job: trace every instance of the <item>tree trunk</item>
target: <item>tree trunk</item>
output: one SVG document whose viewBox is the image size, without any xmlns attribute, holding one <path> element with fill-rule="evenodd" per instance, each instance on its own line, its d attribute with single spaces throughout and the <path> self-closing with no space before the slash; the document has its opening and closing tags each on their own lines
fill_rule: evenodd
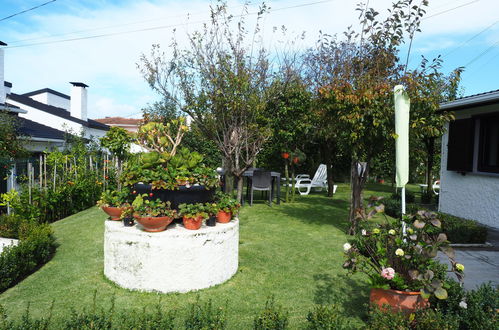
<svg viewBox="0 0 499 330">
<path fill-rule="evenodd" d="M 328 143 L 328 142 L 323 144 L 322 148 L 322 153 L 324 161 L 326 165 L 327 171 L 327 180 L 328 190 L 327 194 L 328 198 L 333 196 L 334 186 L 334 181 L 332 173 L 333 173 L 332 164 L 332 152 L 331 143 Z"/>
<path fill-rule="evenodd" d="M 285 192 L 285 200 L 287 204 L 289 201 L 289 197 L 290 189 L 289 184 L 291 183 L 289 175 L 288 162 L 287 158 L 286 160 L 285 158 L 285 166 L 284 168 L 286 181 Z"/>
<path fill-rule="evenodd" d="M 435 138 L 431 137 L 425 140 L 427 155 L 426 166 L 427 164 L 426 173 L 426 180 L 427 186 L 426 195 L 426 199 L 428 203 L 431 203 L 432 195 L 432 188 L 433 182 L 432 171 L 434 162 L 435 142 Z"/>
<path fill-rule="evenodd" d="M 351 197 L 351 201 L 349 215 L 349 220 L 351 224 L 347 234 L 353 235 L 357 233 L 358 227 L 358 223 L 362 216 L 364 212 L 363 200 L 362 191 L 366 181 L 368 173 L 368 163 L 362 163 L 357 161 L 353 161 L 351 168 L 351 188 L 352 192 Z"/>
<path fill-rule="evenodd" d="M 242 200 L 243 192 L 243 177 L 242 175 L 237 177 L 237 200 L 240 201 Z"/>
</svg>

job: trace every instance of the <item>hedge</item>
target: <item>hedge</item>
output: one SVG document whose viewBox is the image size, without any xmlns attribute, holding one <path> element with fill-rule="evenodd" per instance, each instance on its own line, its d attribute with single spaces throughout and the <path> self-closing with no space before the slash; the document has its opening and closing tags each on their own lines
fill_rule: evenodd
<svg viewBox="0 0 499 330">
<path fill-rule="evenodd" d="M 34 272 L 40 266 L 47 262 L 51 257 L 55 251 L 56 247 L 55 239 L 51 227 L 47 224 L 40 224 L 33 222 L 22 221 L 19 227 L 18 236 L 20 241 L 17 246 L 10 246 L 5 248 L 0 255 L 0 293 L 16 284 L 24 278 Z"/>
<path fill-rule="evenodd" d="M 487 236 L 487 228 L 475 221 L 462 218 L 439 212 L 439 215 L 442 222 L 442 228 L 451 243 L 472 244 L 482 244 L 486 242 Z"/>
</svg>

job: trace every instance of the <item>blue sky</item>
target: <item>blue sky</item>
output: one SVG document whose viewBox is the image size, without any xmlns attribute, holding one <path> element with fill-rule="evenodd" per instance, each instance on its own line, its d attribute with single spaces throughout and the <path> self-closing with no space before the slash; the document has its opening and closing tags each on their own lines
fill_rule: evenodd
<svg viewBox="0 0 499 330">
<path fill-rule="evenodd" d="M 142 107 L 160 98 L 147 87 L 136 67 L 141 53 L 147 53 L 153 43 L 160 43 L 166 48 L 172 36 L 173 25 L 177 27 L 177 35 L 182 43 L 185 32 L 194 30 L 200 26 L 196 22 L 208 19 L 209 1 L 200 0 L 192 1 L 150 1 L 58 0 L 42 7 L 8 19 L 0 21 L 0 40 L 10 44 L 5 49 L 5 79 L 13 83 L 13 92 L 22 93 L 47 87 L 69 94 L 69 81 L 80 81 L 89 85 L 89 118 L 119 115 L 129 117 L 138 117 Z M 459 66 L 466 66 L 462 82 L 464 96 L 499 89 L 499 0 L 431 0 L 427 16 L 422 22 L 422 32 L 415 36 L 409 67 L 417 65 L 421 55 L 431 58 L 441 54 L 444 59 L 444 71 L 448 72 Z M 274 42 L 271 30 L 275 26 L 285 25 L 291 34 L 306 31 L 307 38 L 296 47 L 305 49 L 314 43 L 320 30 L 330 34 L 341 33 L 348 26 L 358 24 L 354 8 L 357 0 L 275 0 L 267 2 L 274 11 L 270 12 L 265 19 L 265 37 L 268 44 Z M 50 0 L 2 0 L 0 19 L 41 4 Z M 392 0 L 370 0 L 370 6 L 382 12 L 391 5 Z M 236 15 L 241 9 L 241 1 L 229 1 L 229 7 Z M 405 60 L 405 51 L 400 56 Z M 130 32 L 144 29 L 148 31 Z M 112 36 L 97 37 L 108 34 Z"/>
</svg>

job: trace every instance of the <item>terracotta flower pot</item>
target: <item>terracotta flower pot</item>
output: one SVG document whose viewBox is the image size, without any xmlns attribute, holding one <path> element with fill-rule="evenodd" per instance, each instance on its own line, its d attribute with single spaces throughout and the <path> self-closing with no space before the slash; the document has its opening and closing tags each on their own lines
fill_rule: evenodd
<svg viewBox="0 0 499 330">
<path fill-rule="evenodd" d="M 104 206 L 100 208 L 104 211 L 104 212 L 110 216 L 110 220 L 112 220 L 119 221 L 120 219 L 121 214 L 123 210 L 123 208 L 115 207 L 104 207 Z"/>
<path fill-rule="evenodd" d="M 387 289 L 372 288 L 370 294 L 370 301 L 371 305 L 376 305 L 382 309 L 385 305 L 389 305 L 392 311 L 401 311 L 408 314 L 413 312 L 418 309 L 425 308 L 429 306 L 428 299 L 421 298 L 420 292 L 409 292 Z"/>
<path fill-rule="evenodd" d="M 226 223 L 230 222 L 230 221 L 232 217 L 232 213 L 228 212 L 225 212 L 221 210 L 219 210 L 217 214 L 217 221 L 220 223 Z"/>
<path fill-rule="evenodd" d="M 144 230 L 144 231 L 151 232 L 157 232 L 164 231 L 169 224 L 173 221 L 173 218 L 167 216 L 157 217 L 142 217 L 134 214 L 134 218 L 143 226 Z"/>
<path fill-rule="evenodd" d="M 201 227 L 203 219 L 202 216 L 198 216 L 197 218 L 191 218 L 183 217 L 183 224 L 186 229 L 193 230 L 197 230 Z"/>
</svg>

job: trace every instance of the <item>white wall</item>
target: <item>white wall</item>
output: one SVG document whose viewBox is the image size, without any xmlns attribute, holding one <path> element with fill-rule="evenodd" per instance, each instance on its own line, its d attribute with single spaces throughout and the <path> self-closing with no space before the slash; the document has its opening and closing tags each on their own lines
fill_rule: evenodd
<svg viewBox="0 0 499 330">
<path fill-rule="evenodd" d="M 36 101 L 49 105 L 56 107 L 62 108 L 68 111 L 69 113 L 70 105 L 70 100 L 50 93 L 44 92 L 46 93 L 41 93 L 36 95 L 30 96 L 30 98 Z"/>
<path fill-rule="evenodd" d="M 442 138 L 441 174 L 440 173 L 441 186 L 439 200 L 439 211 L 460 217 L 475 220 L 492 227 L 499 228 L 499 175 L 491 173 L 481 173 L 477 172 L 475 163 L 473 172 L 463 175 L 459 173 L 446 170 L 447 166 L 447 156 L 448 133 L 446 132 Z M 479 114 L 494 111 L 493 107 L 488 106 L 473 110 L 473 112 L 466 110 L 456 112 L 456 119 L 460 119 L 469 118 L 471 114 Z M 475 161 L 478 150 L 478 141 L 475 137 Z M 445 130 L 448 131 L 448 123 Z M 495 111 L 499 110 L 495 107 Z"/>
</svg>

